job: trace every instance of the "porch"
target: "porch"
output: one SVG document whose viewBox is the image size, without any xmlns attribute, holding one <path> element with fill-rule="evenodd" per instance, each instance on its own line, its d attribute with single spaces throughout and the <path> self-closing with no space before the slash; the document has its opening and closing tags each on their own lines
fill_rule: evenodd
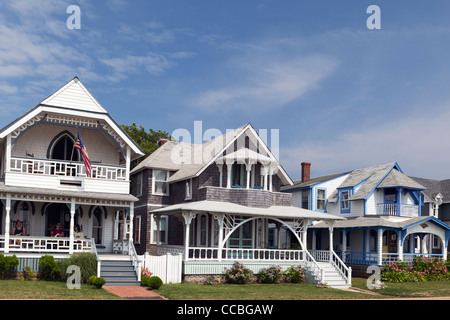
<svg viewBox="0 0 450 320">
<path fill-rule="evenodd" d="M 332 215 L 312 212 L 308 210 L 288 206 L 284 207 L 254 208 L 226 202 L 200 201 L 165 207 L 151 212 L 156 223 L 156 255 L 182 255 L 184 275 L 201 274 L 224 274 L 224 266 L 229 267 L 237 260 L 248 266 L 253 266 L 256 272 L 261 268 L 276 265 L 286 266 L 300 265 L 306 268 L 315 282 L 323 282 L 326 275 L 325 267 L 320 262 L 326 262 L 333 270 L 337 270 L 345 285 L 349 285 L 351 281 L 351 271 L 332 250 L 318 260 L 314 258 L 305 246 L 308 227 L 313 219 L 322 219 L 331 224 L 330 230 L 332 234 L 332 226 L 334 219 L 340 219 Z M 161 226 L 168 223 L 160 224 L 161 219 L 168 215 L 177 216 L 184 229 L 182 233 L 183 237 L 177 245 L 174 233 L 170 239 L 171 234 L 168 229 L 163 230 L 164 234 L 169 234 L 166 243 L 161 243 Z M 281 239 L 288 235 L 294 240 L 283 247 Z"/>
<path fill-rule="evenodd" d="M 337 222 L 336 234 L 334 240 L 336 244 L 335 251 L 346 264 L 369 265 L 377 265 L 382 266 L 401 261 L 411 265 L 417 257 L 436 258 L 443 260 L 447 260 L 448 244 L 450 236 L 450 227 L 434 217 L 418 217 L 412 218 L 388 217 L 358 217 L 342 222 Z M 328 233 L 318 224 L 311 229 L 311 233 L 308 239 L 312 255 L 316 257 L 327 251 Z"/>
</svg>

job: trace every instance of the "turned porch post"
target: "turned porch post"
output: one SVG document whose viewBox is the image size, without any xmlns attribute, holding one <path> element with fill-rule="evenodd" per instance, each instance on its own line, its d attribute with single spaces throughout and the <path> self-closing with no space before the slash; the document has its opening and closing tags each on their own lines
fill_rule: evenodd
<svg viewBox="0 0 450 320">
<path fill-rule="evenodd" d="M 382 265 L 382 246 L 383 234 L 383 230 L 382 228 L 378 228 L 378 233 L 377 250 L 378 255 L 377 259 L 377 263 L 378 265 Z"/>
<path fill-rule="evenodd" d="M 5 238 L 4 251 L 5 253 L 9 253 L 9 248 L 10 242 L 9 244 L 10 234 L 10 228 L 11 222 L 10 217 L 11 203 L 11 196 L 8 192 L 6 195 L 5 211 L 6 209 L 5 222 Z"/>
<path fill-rule="evenodd" d="M 74 248 L 74 219 L 76 208 L 75 202 L 75 198 L 73 198 L 71 199 L 70 208 L 70 221 L 69 244 L 69 254 L 73 254 Z"/>
<path fill-rule="evenodd" d="M 222 260 L 223 242 L 223 226 L 224 216 L 223 214 L 217 215 L 215 215 L 214 218 L 217 219 L 219 227 L 218 242 L 218 261 L 220 261 Z"/>
<path fill-rule="evenodd" d="M 196 214 L 188 212 L 183 212 L 182 215 L 185 221 L 185 248 L 184 259 L 185 261 L 189 260 L 189 245 L 190 229 L 190 225 L 192 221 L 193 218 L 195 218 Z"/>
<path fill-rule="evenodd" d="M 133 241 L 133 228 L 134 222 L 133 224 L 134 216 L 134 202 L 130 202 L 130 218 L 129 235 L 129 239 L 132 243 Z"/>
<path fill-rule="evenodd" d="M 335 221 L 330 221 L 328 222 L 329 232 L 329 259 L 331 263 L 333 256 L 333 233 Z"/>
</svg>

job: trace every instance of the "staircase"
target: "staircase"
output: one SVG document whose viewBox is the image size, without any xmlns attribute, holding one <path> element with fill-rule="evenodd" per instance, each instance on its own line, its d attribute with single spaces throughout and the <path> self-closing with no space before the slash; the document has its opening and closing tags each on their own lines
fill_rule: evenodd
<svg viewBox="0 0 450 320">
<path fill-rule="evenodd" d="M 102 258 L 101 261 L 100 276 L 106 280 L 105 286 L 138 286 L 141 284 L 139 282 L 131 260 L 122 258 L 124 257 L 123 255 L 121 258 L 107 257 Z"/>
<path fill-rule="evenodd" d="M 319 261 L 321 262 L 317 262 L 320 267 L 324 270 L 324 278 L 322 282 L 327 285 L 333 288 L 342 289 L 347 289 L 352 285 L 347 283 L 347 282 L 344 278 L 334 266 L 329 262 Z"/>
</svg>

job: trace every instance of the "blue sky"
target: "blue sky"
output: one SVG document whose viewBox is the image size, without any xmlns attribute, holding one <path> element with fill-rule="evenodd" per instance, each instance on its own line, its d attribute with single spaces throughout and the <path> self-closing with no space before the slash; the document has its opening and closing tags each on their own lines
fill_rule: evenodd
<svg viewBox="0 0 450 320">
<path fill-rule="evenodd" d="M 335 0 L 302 1 L 298 0 L 214 0 L 105 1 L 45 0 L 0 0 L 0 127 L 20 116 L 77 75 L 99 101 L 119 123 L 130 124 L 134 122 L 147 128 L 172 132 L 180 127 L 193 131 L 194 121 L 203 121 L 203 129 L 216 128 L 224 132 L 248 123 L 258 129 L 278 129 L 280 134 L 279 159 L 293 180 L 300 179 L 300 162 L 312 161 L 312 175 L 316 176 L 397 161 L 406 174 L 437 179 L 450 178 L 450 65 L 448 61 L 450 45 L 450 1 L 434 1 L 432 6 L 425 1 Z M 81 30 L 70 30 L 66 27 L 67 7 L 73 3 L 81 8 Z M 368 5 L 377 4 L 381 10 L 381 30 L 369 30 L 366 25 Z"/>
</svg>

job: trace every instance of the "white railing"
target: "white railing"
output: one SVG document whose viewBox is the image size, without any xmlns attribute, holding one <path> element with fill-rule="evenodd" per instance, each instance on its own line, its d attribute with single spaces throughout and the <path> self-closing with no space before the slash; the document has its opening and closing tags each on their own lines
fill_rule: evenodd
<svg viewBox="0 0 450 320">
<path fill-rule="evenodd" d="M 73 242 L 73 250 L 71 250 L 70 242 L 69 238 L 42 237 L 24 236 L 9 236 L 9 251 L 12 252 L 37 253 L 48 252 L 58 253 L 83 252 L 92 252 L 94 245 L 91 239 L 75 239 Z M 0 235 L 0 251 L 5 251 L 5 235 Z"/>
<path fill-rule="evenodd" d="M 378 215 L 393 216 L 400 216 L 411 217 L 418 216 L 418 212 L 419 208 L 417 205 L 409 204 L 387 203 L 378 203 L 376 206 L 376 214 Z"/>
<path fill-rule="evenodd" d="M 28 174 L 38 174 L 62 177 L 86 177 L 85 168 L 83 162 L 73 162 L 58 160 L 59 161 L 44 159 L 26 158 L 16 157 L 12 157 L 11 162 L 10 171 L 13 172 Z M 114 180 L 118 180 L 123 181 L 127 180 L 126 173 L 126 168 L 122 166 L 92 164 L 92 169 L 91 178 L 95 179 Z"/>
<path fill-rule="evenodd" d="M 218 248 L 204 247 L 189 247 L 189 255 L 187 260 L 233 260 L 256 261 L 304 261 L 304 255 L 302 250 L 276 249 L 264 249 L 242 248 L 223 248 L 220 254 Z"/>
<path fill-rule="evenodd" d="M 347 284 L 351 284 L 352 271 L 351 267 L 347 267 L 345 264 L 334 251 L 332 251 L 331 260 L 332 265 L 334 266 L 336 270 L 340 273 L 342 277 L 346 280 Z"/>
<path fill-rule="evenodd" d="M 131 239 L 130 239 L 128 244 L 130 256 L 132 261 L 133 266 L 137 276 L 139 283 L 141 280 L 141 268 L 143 260 L 138 256 L 133 243 Z"/>
</svg>

